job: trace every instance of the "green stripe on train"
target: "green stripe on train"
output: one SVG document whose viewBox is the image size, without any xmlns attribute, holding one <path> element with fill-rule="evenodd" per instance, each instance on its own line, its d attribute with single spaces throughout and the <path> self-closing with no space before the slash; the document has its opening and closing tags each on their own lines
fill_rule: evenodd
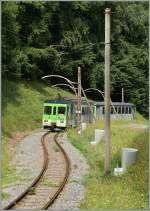
<svg viewBox="0 0 150 211">
<path fill-rule="evenodd" d="M 66 115 L 45 115 L 44 113 L 43 118 L 46 120 L 66 120 Z"/>
</svg>

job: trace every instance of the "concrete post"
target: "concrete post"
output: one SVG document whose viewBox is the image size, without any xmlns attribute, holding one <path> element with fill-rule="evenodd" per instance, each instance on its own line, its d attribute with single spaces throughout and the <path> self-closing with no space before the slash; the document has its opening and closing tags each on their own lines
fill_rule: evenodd
<svg viewBox="0 0 150 211">
<path fill-rule="evenodd" d="M 104 129 L 105 131 L 104 135 L 105 139 L 105 147 L 104 164 L 104 171 L 105 175 L 110 173 L 110 14 L 111 10 L 108 8 L 106 9 L 105 10 L 105 125 Z"/>
<path fill-rule="evenodd" d="M 82 101 L 81 96 L 81 69 L 82 68 L 78 67 L 78 96 L 77 111 L 77 130 L 79 135 L 81 132 L 81 117 L 82 113 L 81 115 L 82 110 L 81 112 L 81 106 L 82 102 L 80 101 Z"/>
<path fill-rule="evenodd" d="M 124 88 L 122 88 L 122 105 L 124 102 Z"/>
<path fill-rule="evenodd" d="M 104 130 L 100 129 L 95 129 L 95 136 L 94 141 L 91 141 L 91 144 L 94 145 L 98 144 L 102 139 L 104 135 Z"/>
</svg>

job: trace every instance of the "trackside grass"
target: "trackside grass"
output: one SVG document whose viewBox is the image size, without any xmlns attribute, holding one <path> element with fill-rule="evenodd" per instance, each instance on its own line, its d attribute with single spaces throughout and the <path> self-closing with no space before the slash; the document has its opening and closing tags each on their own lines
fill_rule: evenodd
<svg viewBox="0 0 150 211">
<path fill-rule="evenodd" d="M 10 183 L 13 183 L 18 180 L 18 176 L 16 176 L 14 168 L 10 166 L 10 162 L 12 158 L 10 153 L 8 151 L 7 146 L 10 141 L 14 141 L 16 133 L 22 133 L 24 134 L 35 129 L 42 127 L 42 120 L 43 104 L 44 100 L 56 98 L 59 92 L 63 96 L 72 96 L 72 94 L 61 89 L 57 88 L 52 88 L 48 85 L 43 83 L 42 81 L 38 83 L 33 81 L 23 82 L 16 82 L 5 80 L 3 80 L 2 85 L 2 152 L 3 150 L 2 157 L 2 185 L 6 185 Z"/>
<path fill-rule="evenodd" d="M 68 134 L 69 138 L 72 144 L 80 150 L 86 158 L 89 164 L 90 168 L 89 174 L 87 175 L 85 185 L 86 191 L 85 198 L 82 202 L 80 206 L 81 209 L 148 209 L 148 130 L 135 126 L 137 125 L 148 122 L 138 115 L 137 119 L 133 121 L 125 120 L 115 120 L 111 121 L 111 176 L 104 176 L 104 168 L 103 170 L 104 162 L 104 139 L 98 145 L 94 146 L 89 143 L 94 139 L 94 128 L 104 128 L 103 121 L 99 121 L 92 125 L 88 126 L 86 130 L 80 135 L 77 135 L 75 129 L 69 129 Z M 113 169 L 118 165 L 120 166 L 121 155 L 120 151 L 122 147 L 131 147 L 135 148 L 139 150 L 138 157 L 136 164 L 129 167 L 127 171 L 121 176 L 113 176 Z"/>
</svg>

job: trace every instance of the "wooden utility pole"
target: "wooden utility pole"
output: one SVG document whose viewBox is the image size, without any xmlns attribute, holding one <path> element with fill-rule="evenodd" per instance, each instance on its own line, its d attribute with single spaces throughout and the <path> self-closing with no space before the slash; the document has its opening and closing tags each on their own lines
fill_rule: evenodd
<svg viewBox="0 0 150 211">
<path fill-rule="evenodd" d="M 82 102 L 81 93 L 81 69 L 82 68 L 78 67 L 78 95 L 77 110 L 77 130 L 79 135 L 81 132 L 81 106 Z"/>
<path fill-rule="evenodd" d="M 124 88 L 122 88 L 122 105 L 124 102 Z"/>
<path fill-rule="evenodd" d="M 105 8 L 105 118 L 104 135 L 105 140 L 104 161 L 104 174 L 106 175 L 110 173 L 110 15 L 111 11 L 108 7 L 106 10 Z"/>
</svg>

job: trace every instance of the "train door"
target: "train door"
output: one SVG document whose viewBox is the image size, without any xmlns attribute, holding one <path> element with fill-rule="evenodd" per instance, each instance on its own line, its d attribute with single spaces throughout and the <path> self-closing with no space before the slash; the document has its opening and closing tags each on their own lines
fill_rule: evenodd
<svg viewBox="0 0 150 211">
<path fill-rule="evenodd" d="M 69 128 L 72 124 L 71 117 L 71 105 L 69 103 L 67 106 L 66 120 L 66 124 Z"/>
</svg>

